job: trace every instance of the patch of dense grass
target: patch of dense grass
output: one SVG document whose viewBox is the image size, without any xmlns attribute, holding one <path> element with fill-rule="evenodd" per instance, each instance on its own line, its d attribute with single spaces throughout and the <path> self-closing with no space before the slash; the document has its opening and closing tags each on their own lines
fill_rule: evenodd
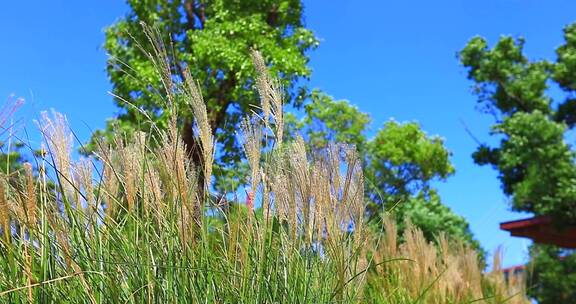
<svg viewBox="0 0 576 304">
<path fill-rule="evenodd" d="M 400 243 L 394 223 L 385 217 L 382 233 L 364 223 L 364 182 L 360 162 L 353 148 L 335 144 L 310 155 L 302 138 L 283 144 L 282 94 L 277 84 L 268 74 L 258 52 L 254 56 L 260 75 L 258 86 L 262 99 L 262 115 L 246 119 L 242 126 L 243 145 L 251 171 L 246 202 L 227 201 L 209 196 L 209 191 L 214 143 L 207 121 L 206 110 L 197 86 L 190 77 L 180 84 L 173 83 L 166 71 L 168 66 L 163 47 L 157 46 L 153 60 L 164 80 L 166 109 L 171 114 L 167 130 L 154 129 L 149 134 L 141 133 L 109 143 L 102 142 L 95 156 L 98 162 L 88 159 L 72 161 L 72 137 L 64 116 L 45 114 L 40 124 L 46 142 L 34 167 L 27 163 L 22 171 L 0 176 L 0 302 L 13 303 L 41 302 L 76 303 L 468 303 L 476 300 L 483 303 L 526 303 L 521 285 L 505 281 L 501 271 L 482 275 L 475 251 L 458 242 L 439 236 L 437 244 L 428 243 L 418 229 L 409 224 Z M 188 158 L 178 130 L 177 100 L 186 100 L 196 118 L 197 139 L 201 146 L 202 167 L 195 167 Z"/>
</svg>

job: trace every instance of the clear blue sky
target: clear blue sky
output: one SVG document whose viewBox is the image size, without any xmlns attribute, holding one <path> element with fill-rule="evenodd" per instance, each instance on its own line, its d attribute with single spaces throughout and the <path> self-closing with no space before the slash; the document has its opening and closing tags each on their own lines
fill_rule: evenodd
<svg viewBox="0 0 576 304">
<path fill-rule="evenodd" d="M 312 77 L 311 86 L 319 88 L 339 99 L 347 99 L 373 116 L 372 132 L 390 118 L 402 121 L 418 121 L 428 133 L 442 136 L 453 153 L 452 160 L 458 172 L 446 182 L 438 184 L 442 198 L 455 212 L 468 218 L 473 232 L 489 252 L 502 244 L 505 250 L 505 266 L 525 262 L 528 241 L 510 237 L 498 228 L 499 222 L 525 217 L 527 215 L 509 212 L 506 198 L 501 192 L 496 173 L 491 168 L 475 166 L 470 156 L 477 145 L 462 127 L 462 120 L 481 141 L 491 142 L 488 133 L 492 119 L 475 110 L 475 97 L 470 94 L 470 83 L 455 56 L 470 38 L 476 35 L 484 36 L 493 44 L 501 34 L 526 37 L 526 53 L 532 58 L 554 58 L 554 50 L 562 41 L 562 27 L 576 20 L 576 2 L 569 0 L 511 0 L 383 1 L 379 0 L 327 1 L 305 1 L 305 22 L 323 42 L 311 55 Z M 38 111 L 54 108 L 66 114 L 79 136 L 86 140 L 90 133 L 89 128 L 96 129 L 102 127 L 106 118 L 113 116 L 117 110 L 107 92 L 110 88 L 105 71 L 106 54 L 101 47 L 104 38 L 103 29 L 125 14 L 128 7 L 121 1 L 84 1 L 62 0 L 4 1 L 0 14 L 0 101 L 13 94 L 26 99 L 27 104 L 17 115 L 31 128 L 30 120 L 37 118 Z"/>
</svg>

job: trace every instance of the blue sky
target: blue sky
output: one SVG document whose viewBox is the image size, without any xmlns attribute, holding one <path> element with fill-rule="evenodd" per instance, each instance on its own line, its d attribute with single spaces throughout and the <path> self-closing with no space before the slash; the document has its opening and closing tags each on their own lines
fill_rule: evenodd
<svg viewBox="0 0 576 304">
<path fill-rule="evenodd" d="M 554 49 L 562 43 L 562 27 L 576 20 L 576 2 L 569 0 L 485 0 L 481 1 L 447 0 L 443 1 L 317 0 L 305 2 L 305 22 L 321 40 L 321 46 L 311 53 L 312 79 L 310 85 L 321 89 L 338 99 L 346 99 L 373 116 L 372 133 L 391 117 L 399 121 L 418 121 L 428 133 L 442 136 L 453 154 L 452 160 L 458 172 L 446 182 L 438 184 L 443 201 L 457 213 L 467 218 L 475 235 L 487 250 L 492 251 L 501 244 L 505 251 L 505 266 L 525 262 L 529 241 L 510 237 L 498 228 L 499 222 L 521 218 L 527 215 L 508 211 L 507 199 L 501 192 L 496 172 L 490 168 L 476 166 L 470 156 L 477 145 L 466 132 L 463 123 L 483 142 L 493 142 L 488 135 L 491 118 L 475 110 L 476 99 L 470 92 L 470 83 L 463 68 L 459 64 L 455 54 L 475 35 L 485 36 L 492 45 L 502 33 L 527 39 L 525 50 L 531 59 L 554 58 Z M 103 127 L 106 118 L 113 116 L 117 110 L 107 92 L 111 89 L 105 71 L 106 54 L 101 48 L 104 38 L 103 29 L 125 14 L 128 7 L 121 1 L 34 0 L 30 1 L 5 1 L 0 12 L 0 101 L 13 95 L 25 98 L 27 103 L 16 115 L 29 127 L 40 111 L 53 108 L 66 114 L 80 138 L 87 139 L 91 130 Z"/>
</svg>

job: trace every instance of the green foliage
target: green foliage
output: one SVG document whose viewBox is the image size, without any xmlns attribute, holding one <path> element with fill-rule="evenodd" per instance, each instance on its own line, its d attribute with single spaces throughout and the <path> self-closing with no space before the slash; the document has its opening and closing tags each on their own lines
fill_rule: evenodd
<svg viewBox="0 0 576 304">
<path fill-rule="evenodd" d="M 557 59 L 553 62 L 542 60 L 529 60 L 523 53 L 524 40 L 502 37 L 494 47 L 490 48 L 485 40 L 479 37 L 474 37 L 460 53 L 461 63 L 468 69 L 468 78 L 474 82 L 473 92 L 478 95 L 478 101 L 484 111 L 494 116 L 496 121 L 492 128 L 492 134 L 501 140 L 495 148 L 482 143 L 472 157 L 479 165 L 492 165 L 498 172 L 504 193 L 511 197 L 512 209 L 552 217 L 558 229 L 576 224 L 576 161 L 574 148 L 566 142 L 567 134 L 573 131 L 576 120 L 576 101 L 573 97 L 576 90 L 576 23 L 564 28 L 565 43 L 556 49 Z M 537 286 L 530 293 L 541 303 L 570 303 L 575 301 L 576 278 L 573 274 L 576 255 L 568 253 L 561 261 L 559 248 L 535 245 L 531 253 L 534 264 L 533 275 Z M 559 100 L 553 100 L 549 93 L 549 85 L 558 86 L 566 95 Z"/>
<path fill-rule="evenodd" d="M 512 197 L 512 209 L 519 211 L 526 211 L 541 215 L 552 215 L 560 221 L 576 222 L 576 167 L 574 163 L 574 153 L 565 141 L 565 135 L 574 124 L 574 101 L 569 97 L 574 90 L 571 83 L 576 77 L 574 61 L 571 56 L 575 51 L 574 35 L 576 31 L 576 27 L 572 25 L 564 29 L 566 43 L 557 49 L 558 58 L 556 62 L 541 61 L 531 61 L 523 54 L 524 40 L 503 36 L 491 50 L 484 38 L 474 37 L 460 53 L 460 60 L 468 70 L 468 78 L 474 82 L 474 93 L 478 95 L 478 101 L 485 111 L 493 115 L 496 119 L 492 134 L 501 138 L 499 146 L 495 147 L 481 145 L 473 156 L 476 163 L 483 165 L 491 165 L 499 171 L 504 192 Z M 552 98 L 547 94 L 548 84 L 554 81 L 569 95 L 565 100 L 556 102 L 558 106 L 554 108 Z"/>
<path fill-rule="evenodd" d="M 310 96 L 310 103 L 305 106 L 305 116 L 302 122 L 308 126 L 307 133 L 309 143 L 316 149 L 326 147 L 329 142 L 335 142 L 352 144 L 362 152 L 366 145 L 367 140 L 364 134 L 367 126 L 371 120 L 368 114 L 362 112 L 356 107 L 343 100 L 336 101 L 331 97 L 315 89 Z"/>
<path fill-rule="evenodd" d="M 556 49 L 557 59 L 554 66 L 553 75 L 554 80 L 566 91 L 572 91 L 576 90 L 576 23 L 564 27 L 564 35 L 565 43 Z"/>
<path fill-rule="evenodd" d="M 473 236 L 466 219 L 453 213 L 453 211 L 441 202 L 439 195 L 432 189 L 428 197 L 421 194 L 409 198 L 409 200 L 401 204 L 397 207 L 396 216 L 400 219 L 409 219 L 411 223 L 422 230 L 427 240 L 435 240 L 441 232 L 449 236 L 457 238 L 463 241 L 481 253 L 481 258 L 484 258 L 480 244 Z M 404 224 L 401 220 L 399 223 Z"/>
<path fill-rule="evenodd" d="M 566 143 L 563 138 L 566 128 L 562 125 L 552 121 L 540 112 L 536 111 L 531 113 L 520 112 L 515 115 L 508 117 L 500 124 L 495 127 L 495 133 L 504 135 L 506 139 L 501 142 L 497 165 L 504 183 L 506 193 L 513 196 L 513 210 L 528 211 L 543 214 L 553 215 L 555 219 L 569 221 L 576 218 L 576 210 L 573 199 L 576 198 L 576 167 L 574 163 L 574 153 Z M 554 192 L 549 188 L 554 186 Z"/>
<path fill-rule="evenodd" d="M 573 283 L 576 282 L 576 254 L 570 254 L 554 246 L 538 245 L 533 245 L 530 251 L 532 260 L 530 272 L 532 273 L 531 282 L 531 286 L 528 290 L 529 295 L 533 296 L 540 304 L 576 303 L 576 290 Z"/>
<path fill-rule="evenodd" d="M 474 91 L 479 97 L 479 102 L 483 105 L 485 110 L 495 114 L 499 111 L 504 115 L 510 115 L 519 111 L 528 112 L 539 110 L 545 113 L 549 112 L 550 100 L 545 94 L 550 65 L 547 61 L 530 62 L 523 54 L 524 39 L 515 40 L 510 37 L 504 37 L 490 50 L 486 41 L 480 37 L 474 37 L 460 53 L 460 59 L 463 65 L 468 68 L 468 78 L 475 81 Z"/>
<path fill-rule="evenodd" d="M 5 142 L 0 142 L 0 151 L 3 151 L 0 154 L 0 172 L 6 174 L 10 174 L 19 170 L 22 169 L 22 165 L 24 158 L 21 151 L 24 146 L 24 144 L 18 142 L 12 143 L 10 147 Z"/>
<path fill-rule="evenodd" d="M 151 125 L 142 112 L 146 113 L 159 127 L 164 128 L 169 114 L 163 111 L 164 100 L 157 68 L 149 59 L 144 49 L 148 40 L 141 26 L 141 22 L 157 27 L 161 32 L 172 35 L 164 43 L 170 50 L 169 58 L 177 64 L 170 72 L 175 79 L 183 79 L 183 69 L 188 68 L 193 78 L 201 80 L 200 84 L 207 107 L 209 121 L 219 146 L 215 167 L 216 187 L 221 190 L 234 190 L 242 181 L 242 175 L 227 173 L 228 168 L 239 165 L 242 155 L 241 150 L 235 136 L 240 119 L 258 107 L 258 98 L 250 88 L 254 85 L 255 73 L 250 57 L 251 48 L 259 50 L 271 66 L 271 72 L 278 77 L 289 96 L 288 102 L 298 107 L 306 87 L 296 87 L 297 80 L 310 76 L 306 52 L 319 44 L 313 33 L 302 25 L 302 3 L 298 0 L 265 0 L 235 1 L 215 0 L 203 1 L 129 0 L 130 11 L 128 15 L 106 30 L 105 50 L 111 55 L 107 69 L 113 88 L 116 104 L 123 110 L 117 118 L 108 122 L 107 128 L 94 136 L 91 147 L 95 149 L 95 139 L 104 136 L 112 139 L 118 129 L 125 133 L 133 133 L 136 129 L 149 130 Z M 189 149 L 193 150 L 197 145 L 192 134 L 192 115 L 187 107 L 182 106 L 178 109 L 181 114 L 182 136 Z"/>
<path fill-rule="evenodd" d="M 390 199 L 394 200 L 416 194 L 421 191 L 426 195 L 430 187 L 430 182 L 434 180 L 443 180 L 454 173 L 454 169 L 449 160 L 450 153 L 444 146 L 442 139 L 436 136 L 430 137 L 423 132 L 417 123 L 406 123 L 402 124 L 395 121 L 388 121 L 377 133 L 375 137 L 368 143 L 368 158 L 367 171 L 378 189 L 382 189 L 388 196 L 382 199 Z"/>
<path fill-rule="evenodd" d="M 371 120 L 370 116 L 344 100 L 337 100 L 319 91 L 314 91 L 311 95 L 311 103 L 305 106 L 305 114 L 302 120 L 294 124 L 306 134 L 308 141 L 314 149 L 324 148 L 330 140 L 355 145 L 362 156 L 367 182 L 366 192 L 368 213 L 374 218 L 378 218 L 381 212 L 394 212 L 401 232 L 403 229 L 405 220 L 409 220 L 422 230 L 428 240 L 433 240 L 442 231 L 453 237 L 469 242 L 474 248 L 479 249 L 479 243 L 473 239 L 468 224 L 464 218 L 455 214 L 447 207 L 441 203 L 441 199 L 431 185 L 432 181 L 445 179 L 454 173 L 454 169 L 449 160 L 450 154 L 439 137 L 426 135 L 417 123 L 400 123 L 391 120 L 378 130 L 373 138 L 368 139 L 366 133 Z"/>
<path fill-rule="evenodd" d="M 477 163 L 483 165 L 491 165 L 498 170 L 504 192 L 511 197 L 513 210 L 530 212 L 540 215 L 552 215 L 561 222 L 576 222 L 576 168 L 573 149 L 565 142 L 565 134 L 573 128 L 575 103 L 570 97 L 574 90 L 569 76 L 576 74 L 574 60 L 570 54 L 574 54 L 576 26 L 572 25 L 564 29 L 566 43 L 557 49 L 558 57 L 556 63 L 543 60 L 531 61 L 523 53 L 524 40 L 503 36 L 492 49 L 483 38 L 474 37 L 460 53 L 460 60 L 468 70 L 468 78 L 474 82 L 474 93 L 478 95 L 478 102 L 486 112 L 492 114 L 496 120 L 491 133 L 501 139 L 497 147 L 481 145 L 473 156 Z M 565 100 L 555 101 L 548 95 L 548 85 L 555 82 L 568 94 Z"/>
<path fill-rule="evenodd" d="M 166 92 L 162 88 L 158 64 L 149 59 L 147 52 L 149 39 L 142 30 L 140 22 L 152 24 L 162 32 L 173 34 L 163 43 L 169 47 L 168 58 L 176 64 L 169 72 L 175 80 L 183 80 L 183 70 L 188 68 L 195 79 L 199 79 L 207 109 L 209 122 L 218 143 L 214 168 L 214 188 L 223 192 L 233 190 L 246 183 L 247 165 L 241 162 L 243 155 L 236 138 L 239 120 L 247 114 L 258 110 L 259 99 L 250 88 L 255 85 L 256 72 L 250 60 L 250 49 L 258 49 L 271 66 L 271 74 L 278 76 L 291 105 L 297 108 L 302 106 L 306 96 L 310 102 L 304 106 L 304 119 L 298 120 L 294 115 L 286 114 L 285 133 L 288 138 L 298 130 L 304 129 L 312 149 L 321 150 L 331 141 L 356 145 L 361 154 L 370 183 L 367 194 L 372 215 L 393 209 L 398 213 L 399 221 L 404 221 L 403 214 L 414 216 L 414 222 L 426 229 L 425 235 L 430 238 L 443 229 L 469 242 L 472 238 L 465 221 L 440 203 L 440 199 L 430 188 L 430 182 L 447 178 L 454 170 L 449 161 L 449 154 L 440 138 L 427 136 L 416 123 L 401 124 L 389 121 L 370 142 L 366 136 L 366 128 L 371 118 L 345 101 L 336 101 L 317 90 L 307 94 L 306 88 L 297 86 L 298 80 L 310 76 L 306 52 L 318 44 L 313 34 L 302 25 L 302 3 L 298 0 L 234 1 L 168 1 L 162 0 L 146 1 L 130 0 L 131 13 L 107 30 L 105 48 L 111 55 L 107 70 L 113 85 L 116 103 L 122 110 L 120 115 L 108 123 L 107 128 L 93 136 L 92 149 L 100 136 L 111 138 L 118 133 L 132 134 L 137 130 L 150 131 L 152 122 L 158 127 L 165 129 L 170 112 L 164 110 Z M 182 136 L 196 165 L 201 166 L 201 160 L 194 158 L 195 139 L 192 135 L 192 114 L 182 101 L 175 100 L 180 104 L 179 108 Z M 427 221 L 424 214 L 431 216 Z M 449 230 L 448 224 L 455 224 Z"/>
</svg>

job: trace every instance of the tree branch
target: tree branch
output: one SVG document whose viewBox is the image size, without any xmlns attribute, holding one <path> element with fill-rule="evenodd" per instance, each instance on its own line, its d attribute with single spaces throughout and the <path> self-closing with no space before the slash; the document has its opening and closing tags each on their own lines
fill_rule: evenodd
<svg viewBox="0 0 576 304">
<path fill-rule="evenodd" d="M 183 5 L 187 20 L 187 26 L 188 30 L 194 30 L 195 28 L 195 5 L 194 0 L 186 0 Z"/>
<path fill-rule="evenodd" d="M 267 24 L 271 27 L 275 28 L 276 27 L 278 23 L 279 13 L 277 7 L 273 7 L 267 14 L 266 19 Z"/>
<path fill-rule="evenodd" d="M 196 9 L 195 14 L 199 20 L 201 25 L 201 28 L 204 28 L 204 25 L 206 21 L 205 6 L 205 4 L 204 3 L 200 3 L 198 6 L 197 11 Z"/>
</svg>

